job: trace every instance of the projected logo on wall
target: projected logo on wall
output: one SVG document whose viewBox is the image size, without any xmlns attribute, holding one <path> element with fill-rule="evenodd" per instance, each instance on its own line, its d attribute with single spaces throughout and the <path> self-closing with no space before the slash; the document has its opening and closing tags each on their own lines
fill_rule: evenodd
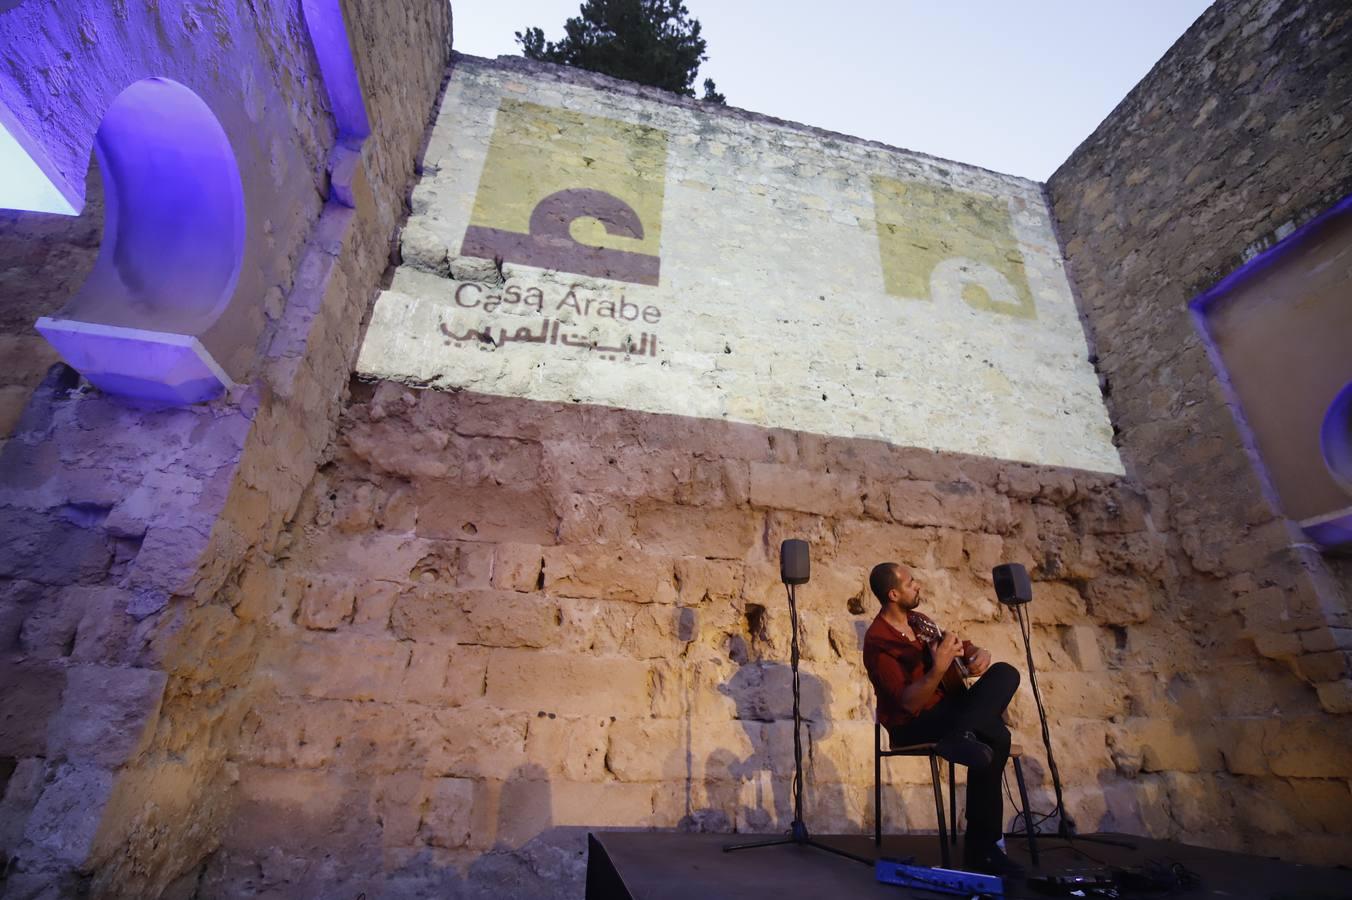
<svg viewBox="0 0 1352 900">
<path fill-rule="evenodd" d="M 461 246 L 462 255 L 515 263 L 568 273 L 646 285 L 659 284 L 661 219 L 667 155 L 667 135 L 659 129 L 520 101 L 504 100 L 499 107 L 472 214 Z"/>
<path fill-rule="evenodd" d="M 898 296 L 948 302 L 962 301 L 975 309 L 1035 320 L 1037 315 L 1006 201 L 948 188 L 875 176 L 872 182 L 880 254 L 886 292 Z"/>
</svg>

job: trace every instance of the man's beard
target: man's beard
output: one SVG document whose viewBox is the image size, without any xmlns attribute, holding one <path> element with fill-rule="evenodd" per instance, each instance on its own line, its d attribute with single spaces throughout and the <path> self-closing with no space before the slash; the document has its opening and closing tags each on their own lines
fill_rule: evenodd
<svg viewBox="0 0 1352 900">
<path fill-rule="evenodd" d="M 908 612 L 917 609 L 921 603 L 924 595 L 918 591 L 912 601 L 908 604 L 903 604 L 903 609 Z"/>
</svg>

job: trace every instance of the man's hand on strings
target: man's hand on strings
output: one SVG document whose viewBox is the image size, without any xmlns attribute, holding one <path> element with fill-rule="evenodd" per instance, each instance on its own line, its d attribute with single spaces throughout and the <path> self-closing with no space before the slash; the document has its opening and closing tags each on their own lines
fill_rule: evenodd
<svg viewBox="0 0 1352 900">
<path fill-rule="evenodd" d="M 963 642 L 958 636 L 950 632 L 944 636 L 940 642 L 935 646 L 933 653 L 936 668 L 946 671 L 954 661 L 963 655 Z"/>
</svg>

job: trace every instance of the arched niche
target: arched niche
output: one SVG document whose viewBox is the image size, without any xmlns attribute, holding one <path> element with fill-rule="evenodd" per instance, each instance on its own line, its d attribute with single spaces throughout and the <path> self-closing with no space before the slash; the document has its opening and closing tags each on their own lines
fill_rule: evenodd
<svg viewBox="0 0 1352 900">
<path fill-rule="evenodd" d="M 245 257 L 247 229 L 245 198 L 239 168 L 229 138 L 208 105 L 190 89 L 168 78 L 145 78 L 127 87 L 112 101 L 95 135 L 94 150 L 105 181 L 106 209 L 103 242 L 91 275 L 59 315 L 40 319 L 36 326 L 71 365 L 104 391 L 152 402 L 180 404 L 210 399 L 232 384 L 229 377 L 200 341 L 232 300 Z"/>
</svg>

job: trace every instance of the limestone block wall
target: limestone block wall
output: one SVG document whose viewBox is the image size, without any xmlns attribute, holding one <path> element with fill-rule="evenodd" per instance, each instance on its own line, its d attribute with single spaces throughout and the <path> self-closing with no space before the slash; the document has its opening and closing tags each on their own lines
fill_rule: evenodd
<svg viewBox="0 0 1352 900">
<path fill-rule="evenodd" d="M 1187 773 L 1217 751 L 1176 725 L 1177 705 L 1195 701 L 1178 625 L 1159 613 L 1164 550 L 1138 494 L 1118 477 L 739 424 L 463 392 L 414 391 L 388 382 L 354 388 L 330 462 L 316 479 L 292 527 L 278 592 L 251 590 L 240 601 L 275 626 L 257 662 L 268 688 L 247 716 L 233 761 L 239 776 L 237 813 L 204 884 L 220 895 L 282 889 L 326 896 L 363 891 L 508 896 L 581 896 L 583 825 L 775 832 L 792 819 L 788 612 L 776 556 L 782 539 L 802 536 L 812 542 L 813 579 L 801 590 L 809 820 L 819 832 L 860 831 L 871 827 L 872 696 L 860 662 L 861 633 L 877 610 L 864 582 L 873 563 L 891 558 L 913 565 L 927 586 L 933 616 L 1024 669 L 1016 623 L 994 600 L 989 569 L 1000 560 L 1022 560 L 1038 578 L 1034 646 L 1071 803 L 1081 825 L 1241 845 L 1248 827 L 1225 818 L 1198 823 L 1171 814 L 1194 801 Z M 887 795 L 888 819 L 896 828 L 933 829 L 927 767 L 895 762 Z M 1051 803 L 1032 701 L 1024 688 L 1014 712 L 1041 811 Z M 1273 682 L 1250 687 L 1254 705 L 1291 693 L 1295 677 L 1279 672 Z"/>
<path fill-rule="evenodd" d="M 29 400 L 0 456 L 0 669 L 4 682 L 0 700 L 0 847 L 6 859 L 3 896 L 190 896 L 226 818 L 232 777 L 224 756 L 247 707 L 257 628 L 234 598 L 236 586 L 268 580 L 280 535 L 326 446 L 355 352 L 358 330 L 384 268 L 449 52 L 449 6 L 432 0 L 377 12 L 357 3 L 345 12 L 364 94 L 378 111 L 358 166 L 355 209 L 324 202 L 320 194 L 332 132 L 323 85 L 314 69 L 296 4 L 260 8 L 248 28 L 206 30 L 213 43 L 222 34 L 257 50 L 259 67 L 276 80 L 278 110 L 315 134 L 315 145 L 282 130 L 273 145 L 307 176 L 288 184 L 300 193 L 286 222 L 274 223 L 271 265 L 280 274 L 275 296 L 253 298 L 274 319 L 257 372 L 237 392 L 216 402 L 178 410 L 139 410 L 89 390 L 64 365 L 53 368 Z M 18 252 L 58 252 L 59 232 L 45 243 L 3 242 Z M 302 71 L 291 73 L 286 60 L 302 60 Z M 42 282 L 34 288 L 54 296 L 58 289 Z M 183 24 L 194 36 L 201 18 Z M 222 79 L 247 75 L 222 69 Z"/>
<path fill-rule="evenodd" d="M 1199 689 L 1226 693 L 1282 668 L 1306 683 L 1305 695 L 1246 709 L 1200 706 L 1195 713 L 1232 732 L 1203 771 L 1227 772 L 1271 801 L 1263 814 L 1301 815 L 1309 795 L 1325 796 L 1330 776 L 1337 781 L 1338 838 L 1322 838 L 1344 848 L 1352 817 L 1345 749 L 1352 731 L 1349 653 L 1352 649 L 1352 584 L 1346 559 L 1320 553 L 1270 503 L 1259 462 L 1250 452 L 1187 304 L 1288 233 L 1352 192 L 1352 127 L 1344 108 L 1352 86 L 1352 11 L 1336 1 L 1262 3 L 1233 0 L 1213 5 L 1046 185 L 1128 473 L 1146 492 L 1151 516 L 1166 535 L 1177 624 L 1204 648 L 1192 678 Z M 1294 760 L 1270 755 L 1287 734 L 1326 735 Z"/>
<path fill-rule="evenodd" d="M 402 241 L 403 263 L 376 305 L 357 365 L 363 375 L 408 383 L 559 402 L 580 402 L 855 437 L 873 437 L 913 446 L 1114 473 L 1121 469 L 1040 188 L 1032 182 L 558 67 L 457 57 Z"/>
<path fill-rule="evenodd" d="M 103 192 L 97 166 L 91 162 L 85 207 L 77 218 L 0 209 L 0 308 L 0 356 L 6 363 L 0 370 L 0 442 L 9 439 L 33 390 L 59 356 L 32 326 L 39 317 L 55 313 L 71 297 L 90 272 L 98 252 L 103 226 Z"/>
</svg>

